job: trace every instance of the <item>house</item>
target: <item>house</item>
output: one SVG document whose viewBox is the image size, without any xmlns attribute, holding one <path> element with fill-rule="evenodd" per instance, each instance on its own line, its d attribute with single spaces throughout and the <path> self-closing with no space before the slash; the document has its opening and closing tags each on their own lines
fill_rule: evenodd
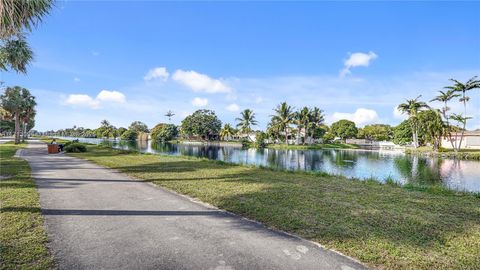
<svg viewBox="0 0 480 270">
<path fill-rule="evenodd" d="M 463 141 L 462 139 L 461 148 L 464 149 L 480 149 L 480 130 L 475 130 L 477 131 L 465 131 Z M 451 137 L 454 145 L 458 145 L 460 143 L 461 137 L 461 132 L 457 132 L 459 133 L 453 133 Z M 442 138 L 442 144 L 441 142 L 442 147 L 447 148 L 453 148 L 449 136 Z"/>
</svg>

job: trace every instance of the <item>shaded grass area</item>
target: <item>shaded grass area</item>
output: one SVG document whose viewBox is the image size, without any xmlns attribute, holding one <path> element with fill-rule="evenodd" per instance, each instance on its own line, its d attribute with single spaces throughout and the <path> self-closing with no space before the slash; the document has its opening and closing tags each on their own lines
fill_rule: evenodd
<svg viewBox="0 0 480 270">
<path fill-rule="evenodd" d="M 299 145 L 274 144 L 269 144 L 268 143 L 267 148 L 278 149 L 293 149 L 297 150 L 316 149 L 357 149 L 361 148 L 358 145 L 342 143 L 325 143 L 323 144 Z"/>
<path fill-rule="evenodd" d="M 299 172 L 284 172 L 252 167 L 232 165 L 219 162 L 194 158 L 140 154 L 96 146 L 89 146 L 89 152 L 71 155 L 90 160 L 105 166 L 117 169 L 135 177 L 201 200 L 221 208 L 261 222 L 273 228 L 283 230 L 317 242 L 351 256 L 377 269 L 479 269 L 480 263 L 480 199 L 471 194 L 459 193 L 432 193 L 391 185 L 383 185 L 374 181 L 352 181 L 343 177 Z"/>
<path fill-rule="evenodd" d="M 0 144 L 0 174 L 2 177 L 0 184 L 0 269 L 49 269 L 54 268 L 54 262 L 46 247 L 47 239 L 43 226 L 43 222 L 40 210 L 39 198 L 34 181 L 31 177 L 29 164 L 26 161 L 13 157 L 17 149 L 19 149 L 24 146 L 16 146 L 7 142 L 6 144 Z M 11 209 L 31 208 L 34 211 L 15 211 Z"/>
</svg>

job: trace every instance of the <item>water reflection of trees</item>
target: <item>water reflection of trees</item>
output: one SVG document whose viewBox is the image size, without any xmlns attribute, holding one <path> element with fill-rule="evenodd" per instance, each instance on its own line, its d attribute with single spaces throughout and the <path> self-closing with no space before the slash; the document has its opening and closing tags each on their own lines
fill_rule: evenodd
<svg viewBox="0 0 480 270">
<path fill-rule="evenodd" d="M 401 175 L 405 179 L 405 183 L 415 184 L 422 185 L 428 185 L 441 184 L 442 182 L 441 168 L 443 160 L 442 159 L 432 158 L 428 159 L 415 156 L 398 156 L 394 158 L 394 163 L 396 168 Z"/>
</svg>

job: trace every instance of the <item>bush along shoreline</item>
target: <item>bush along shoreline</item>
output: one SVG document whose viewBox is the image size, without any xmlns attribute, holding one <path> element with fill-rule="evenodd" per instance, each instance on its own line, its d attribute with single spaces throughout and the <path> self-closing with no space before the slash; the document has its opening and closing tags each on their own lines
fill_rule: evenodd
<svg viewBox="0 0 480 270">
<path fill-rule="evenodd" d="M 417 148 L 419 149 L 405 149 L 405 154 L 412 155 L 414 155 L 426 157 L 445 158 L 452 159 L 467 160 L 480 161 L 480 150 L 476 150 L 471 151 L 467 150 L 464 150 L 457 152 L 450 150 L 444 150 L 440 149 L 439 151 L 434 151 L 431 149 Z"/>
</svg>

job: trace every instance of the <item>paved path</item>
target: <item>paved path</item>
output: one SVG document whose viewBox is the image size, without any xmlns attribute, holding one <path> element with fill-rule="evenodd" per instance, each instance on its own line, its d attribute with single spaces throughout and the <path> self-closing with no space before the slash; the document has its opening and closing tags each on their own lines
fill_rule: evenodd
<svg viewBox="0 0 480 270">
<path fill-rule="evenodd" d="M 361 265 L 348 258 L 321 248 L 310 242 L 268 229 L 263 226 L 236 216 L 192 201 L 185 197 L 166 191 L 151 184 L 134 180 L 124 174 L 118 173 L 86 161 L 61 154 L 47 155 L 45 145 L 38 142 L 30 142 L 30 146 L 19 154 L 29 162 L 40 193 L 42 212 L 44 216 L 51 249 L 60 269 L 216 269 L 338 269 L 342 270 L 365 269 Z"/>
</svg>

